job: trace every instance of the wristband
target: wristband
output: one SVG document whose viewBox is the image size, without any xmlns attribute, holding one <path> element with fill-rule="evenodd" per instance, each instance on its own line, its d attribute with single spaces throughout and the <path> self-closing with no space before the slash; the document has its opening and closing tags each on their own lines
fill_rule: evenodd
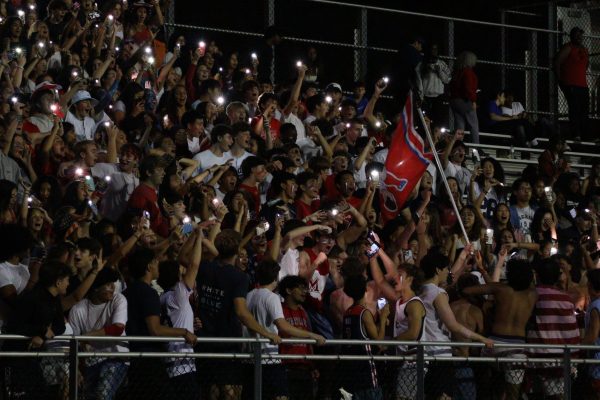
<svg viewBox="0 0 600 400">
<path fill-rule="evenodd" d="M 415 211 L 412 215 L 413 221 L 414 221 L 416 225 L 418 225 L 420 221 L 420 217 L 418 213 Z"/>
</svg>

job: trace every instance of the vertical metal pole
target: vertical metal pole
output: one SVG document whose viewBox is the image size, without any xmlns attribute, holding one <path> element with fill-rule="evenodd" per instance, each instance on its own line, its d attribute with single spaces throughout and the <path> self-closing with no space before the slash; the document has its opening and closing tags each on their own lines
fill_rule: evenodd
<svg viewBox="0 0 600 400">
<path fill-rule="evenodd" d="M 267 17 L 267 22 L 268 26 L 271 26 L 275 24 L 275 0 L 267 0 L 268 4 Z"/>
<path fill-rule="evenodd" d="M 424 347 L 420 342 L 417 346 L 417 393 L 416 400 L 425 400 L 424 391 L 424 369 L 425 365 L 424 358 Z"/>
<path fill-rule="evenodd" d="M 166 19 L 168 24 L 172 24 L 175 23 L 175 3 L 176 2 L 172 1 L 169 3 L 169 7 L 166 11 L 168 12 L 167 13 Z M 166 33 L 166 37 L 169 38 L 174 33 L 174 29 L 173 27 L 169 25 L 165 25 Z"/>
<path fill-rule="evenodd" d="M 531 70 L 529 67 L 531 64 L 531 52 L 527 49 L 524 54 L 524 64 L 526 65 L 525 70 L 525 109 L 531 109 L 532 83 Z"/>
<path fill-rule="evenodd" d="M 564 363 L 563 367 L 564 385 L 564 395 L 563 400 L 571 400 L 571 354 L 569 348 L 565 348 L 563 355 Z"/>
<path fill-rule="evenodd" d="M 360 25 L 361 23 L 360 32 L 360 44 L 362 48 L 360 52 L 360 73 L 359 80 L 365 79 L 367 73 L 368 49 L 367 51 L 368 41 L 368 13 L 366 8 L 362 8 L 360 12 Z"/>
<path fill-rule="evenodd" d="M 557 90 L 554 73 L 549 70 L 548 77 L 548 82 L 549 96 L 550 101 L 549 106 L 549 111 L 552 115 L 553 121 L 555 125 L 558 123 L 558 107 L 557 109 L 558 99 Z M 553 2 L 549 2 L 547 6 L 548 20 L 548 24 L 547 28 L 550 30 L 557 30 L 556 17 L 556 4 Z M 552 60 L 557 50 L 557 34 L 549 33 L 548 40 L 548 57 Z"/>
<path fill-rule="evenodd" d="M 538 111 L 539 107 L 538 102 L 538 72 L 537 68 L 530 69 L 531 75 L 531 101 L 530 110 Z M 530 32 L 530 65 L 537 67 L 538 65 L 538 39 L 537 32 Z"/>
<path fill-rule="evenodd" d="M 78 342 L 76 338 L 71 338 L 69 344 L 70 349 L 69 352 L 69 400 L 78 400 L 78 370 L 79 372 L 78 364 L 79 360 L 78 353 Z"/>
<path fill-rule="evenodd" d="M 271 26 L 275 25 L 275 0 L 267 0 L 267 26 Z M 270 70 L 270 80 L 272 84 L 275 84 L 275 57 L 276 59 L 275 51 L 275 47 L 273 46 L 271 47 L 272 55 Z"/>
<path fill-rule="evenodd" d="M 447 20 L 447 34 L 448 40 L 447 44 L 448 52 L 448 57 L 450 57 L 449 61 L 448 59 L 448 64 L 451 70 L 453 68 L 453 64 L 454 62 L 453 58 L 455 57 L 455 41 L 454 26 L 454 22 L 453 20 L 449 20 L 448 22 Z"/>
<path fill-rule="evenodd" d="M 360 60 L 359 62 L 360 54 L 360 49 L 357 47 L 355 47 L 353 51 L 353 77 L 354 81 L 358 81 L 360 78 Z M 360 29 L 355 28 L 353 32 L 354 39 L 353 42 L 354 46 L 355 46 L 360 46 Z"/>
<path fill-rule="evenodd" d="M 506 43 L 507 45 L 506 36 L 506 29 L 503 25 L 501 28 L 501 64 L 502 62 L 501 71 L 501 88 L 506 88 L 506 50 L 507 52 Z M 500 18 L 501 24 L 505 25 L 506 21 L 506 11 L 501 9 Z"/>
<path fill-rule="evenodd" d="M 261 355 L 262 351 L 261 343 L 257 341 L 257 342 L 253 344 L 254 356 L 254 400 L 262 400 L 262 359 Z"/>
<path fill-rule="evenodd" d="M 454 22 L 452 19 L 447 22 L 447 53 L 450 58 L 448 61 L 448 65 L 451 71 L 453 68 L 454 61 L 453 59 L 455 56 L 455 43 Z M 447 107 L 449 127 L 454 127 L 454 117 L 450 107 Z"/>
</svg>

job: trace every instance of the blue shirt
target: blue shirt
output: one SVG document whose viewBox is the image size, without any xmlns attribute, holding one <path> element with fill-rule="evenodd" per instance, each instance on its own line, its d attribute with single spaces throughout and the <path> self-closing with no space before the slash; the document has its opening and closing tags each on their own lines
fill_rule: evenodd
<svg viewBox="0 0 600 400">
<path fill-rule="evenodd" d="M 488 120 L 488 125 L 490 126 L 495 124 L 499 121 L 495 121 L 490 118 L 490 115 L 493 114 L 500 116 L 502 116 L 502 112 L 500 107 L 497 104 L 495 100 L 488 102 L 487 112 L 486 116 Z"/>
</svg>

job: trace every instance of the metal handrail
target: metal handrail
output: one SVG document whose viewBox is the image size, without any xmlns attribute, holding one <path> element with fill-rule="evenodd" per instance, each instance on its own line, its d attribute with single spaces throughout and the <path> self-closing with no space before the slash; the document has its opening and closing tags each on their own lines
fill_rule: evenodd
<svg viewBox="0 0 600 400">
<path fill-rule="evenodd" d="M 394 9 L 383 7 L 372 6 L 361 4 L 355 4 L 329 0 L 304 0 L 302 1 L 317 3 L 342 6 L 351 8 L 355 8 L 399 14 L 405 15 L 416 16 L 449 21 L 468 23 L 472 24 L 514 29 L 521 30 L 563 35 L 568 35 L 568 32 L 534 27 L 500 23 L 468 19 L 464 18 L 444 16 L 440 15 L 403 10 Z M 594 35 L 583 35 L 584 37 L 600 39 L 600 36 Z"/>
<path fill-rule="evenodd" d="M 488 149 L 507 150 L 511 150 L 523 152 L 536 153 L 542 153 L 546 150 L 535 148 L 517 147 L 513 147 L 501 145 L 485 144 L 480 143 L 478 144 L 468 142 L 464 144 L 468 147 L 474 147 Z M 573 156 L 587 158 L 599 158 L 600 154 L 595 153 L 591 153 L 573 152 L 569 151 L 562 154 L 569 156 Z"/>
<path fill-rule="evenodd" d="M 352 43 L 336 42 L 317 39 L 313 39 L 288 36 L 284 36 L 283 39 L 296 42 L 327 45 L 362 50 L 369 50 L 392 53 L 397 53 L 398 49 L 393 49 L 374 46 L 363 46 Z M 217 32 L 231 34 L 242 35 L 256 37 L 264 37 L 261 33 L 220 28 L 174 23 L 166 23 L 165 25 L 170 27 Z M 545 66 L 503 62 L 497 61 L 478 59 L 477 63 L 487 65 L 503 65 L 509 68 L 521 70 L 525 69 L 545 71 L 551 71 L 551 68 Z M 454 60 L 456 57 L 443 56 L 439 57 L 446 60 Z M 588 72 L 588 75 L 599 75 L 597 74 Z"/>
<path fill-rule="evenodd" d="M 468 347 L 479 348 L 484 347 L 484 344 L 476 342 L 443 342 L 421 341 L 374 340 L 360 340 L 332 339 L 326 341 L 326 345 L 375 345 L 386 346 L 455 347 Z M 183 337 L 128 336 L 94 336 L 72 335 L 61 335 L 53 338 L 52 341 L 66 341 L 75 340 L 85 342 L 120 342 L 124 341 L 133 342 L 186 342 Z M 544 344 L 533 344 L 527 343 L 515 345 L 515 344 L 496 343 L 493 347 L 502 348 L 542 349 L 583 350 L 591 350 L 600 351 L 600 346 L 590 345 Z M 235 343 L 242 344 L 263 343 L 265 344 L 270 343 L 269 339 L 263 338 L 225 337 L 198 337 L 198 343 Z M 316 340 L 312 339 L 293 339 L 282 339 L 282 343 L 287 344 L 317 344 Z M 0 335 L 0 341 L 5 340 L 26 340 L 31 338 L 23 335 Z M 4 354 L 1 350 L 0 354 Z"/>
</svg>

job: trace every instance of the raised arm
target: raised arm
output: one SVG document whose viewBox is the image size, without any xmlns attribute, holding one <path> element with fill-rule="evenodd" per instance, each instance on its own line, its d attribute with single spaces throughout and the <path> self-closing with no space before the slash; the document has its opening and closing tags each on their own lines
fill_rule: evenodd
<svg viewBox="0 0 600 400">
<path fill-rule="evenodd" d="M 372 275 L 373 279 L 383 294 L 384 297 L 389 300 L 396 300 L 399 298 L 398 294 L 395 290 L 385 278 L 377 261 L 377 257 L 372 257 L 369 261 L 370 270 Z"/>
<path fill-rule="evenodd" d="M 374 112 L 375 106 L 382 92 L 386 89 L 387 85 L 383 79 L 380 79 L 375 85 L 373 94 L 372 95 L 364 110 L 363 117 L 372 125 L 374 125 L 376 121 L 376 117 L 374 116 Z"/>
<path fill-rule="evenodd" d="M 191 289 L 194 287 L 201 260 L 202 250 L 202 243 L 203 237 L 202 226 L 199 225 L 196 229 L 191 261 L 189 265 L 187 265 L 186 272 L 183 277 L 183 281 L 187 288 Z"/>
<path fill-rule="evenodd" d="M 284 116 L 288 116 L 290 115 L 300 96 L 300 92 L 307 68 L 305 65 L 300 65 L 302 66 L 297 67 L 298 75 L 294 85 L 291 90 L 290 98 L 283 111 Z"/>
</svg>

